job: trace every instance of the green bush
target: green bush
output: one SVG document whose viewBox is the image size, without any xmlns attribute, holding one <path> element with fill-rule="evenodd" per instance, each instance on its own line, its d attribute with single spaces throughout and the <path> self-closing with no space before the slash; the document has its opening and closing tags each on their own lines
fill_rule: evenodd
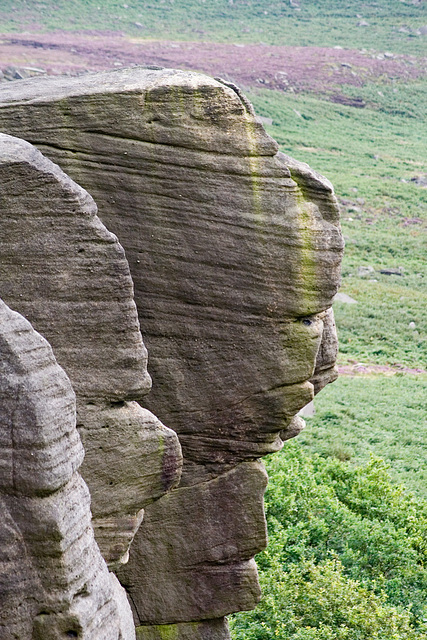
<svg viewBox="0 0 427 640">
<path fill-rule="evenodd" d="M 391 483 L 386 466 L 381 460 L 373 458 L 367 465 L 356 467 L 338 460 L 305 455 L 300 445 L 290 443 L 282 453 L 269 459 L 270 484 L 266 494 L 266 512 L 270 539 L 268 549 L 257 557 L 263 594 L 262 602 L 255 611 L 235 615 L 230 622 L 234 640 L 298 640 L 407 640 L 426 638 L 427 607 L 425 601 L 427 582 L 427 503 L 416 499 L 401 488 Z"/>
</svg>

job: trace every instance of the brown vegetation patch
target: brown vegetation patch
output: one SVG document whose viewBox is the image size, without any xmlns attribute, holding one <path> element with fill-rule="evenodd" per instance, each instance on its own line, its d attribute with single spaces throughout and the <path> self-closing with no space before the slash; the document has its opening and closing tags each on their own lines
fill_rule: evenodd
<svg viewBox="0 0 427 640">
<path fill-rule="evenodd" d="M 337 48 L 313 47 L 273 46 L 259 44 L 226 44 L 195 42 L 154 41 L 130 38 L 119 33 L 91 32 L 78 33 L 64 32 L 56 32 L 45 34 L 0 34 L 0 69 L 10 65 L 43 67 L 48 74 L 76 74 L 133 65 L 153 65 L 194 70 L 225 78 L 245 87 L 261 87 L 294 92 L 309 91 L 326 94 L 334 101 L 346 104 L 351 100 L 352 106 L 363 107 L 365 103 L 357 98 L 350 99 L 343 96 L 341 90 L 343 85 L 362 86 L 367 81 L 376 79 L 409 81 L 420 76 L 423 72 L 411 56 L 396 54 L 391 57 L 365 52 Z"/>
</svg>

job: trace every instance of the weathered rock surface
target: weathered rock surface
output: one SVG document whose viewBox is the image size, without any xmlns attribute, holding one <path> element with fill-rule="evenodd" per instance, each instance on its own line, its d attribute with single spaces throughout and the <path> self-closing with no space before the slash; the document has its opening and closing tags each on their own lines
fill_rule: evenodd
<svg viewBox="0 0 427 640">
<path fill-rule="evenodd" d="M 203 620 L 208 609 L 212 618 L 218 618 L 230 612 L 230 606 L 237 610 L 253 609 L 260 596 L 253 556 L 266 545 L 266 533 L 263 506 L 263 494 L 268 480 L 262 462 L 242 462 L 230 471 L 212 480 L 173 491 L 150 507 L 130 551 L 139 560 L 120 567 L 119 578 L 129 595 L 135 611 L 136 624 L 152 623 L 184 622 L 188 620 Z M 155 585 L 151 582 L 153 575 L 157 576 Z M 185 527 L 179 524 L 184 519 Z"/>
<path fill-rule="evenodd" d="M 110 575 L 94 538 L 91 520 L 89 491 L 78 472 L 83 456 L 83 449 L 76 427 L 75 396 L 68 378 L 58 365 L 48 344 L 21 315 L 12 311 L 0 300 L 0 503 L 1 507 L 0 534 L 0 634 L 1 640 L 57 640 L 68 636 L 88 640 L 132 640 L 135 636 L 130 608 L 123 596 L 123 590 L 113 590 Z"/>
<path fill-rule="evenodd" d="M 230 640 L 230 635 L 227 623 L 225 619 L 221 618 L 222 619 L 188 623 L 180 623 L 172 625 L 164 625 L 142 626 L 136 628 L 136 636 L 137 640 L 163 640 L 166 638 L 173 638 L 173 640 Z"/>
<path fill-rule="evenodd" d="M 125 247 L 134 283 L 139 317 L 149 351 L 154 388 L 143 404 L 179 433 L 185 464 L 180 487 L 147 508 L 146 518 L 135 539 L 128 564 L 118 573 L 132 594 L 135 619 L 140 626 L 212 619 L 255 604 L 258 588 L 250 557 L 264 545 L 258 509 L 252 510 L 252 501 L 259 505 L 262 484 L 250 461 L 282 447 L 282 440 L 297 434 L 304 424 L 295 414 L 313 398 L 314 387 L 334 378 L 332 357 L 334 337 L 329 309 L 337 289 L 343 244 L 338 221 L 339 211 L 331 184 L 305 165 L 283 155 L 255 117 L 251 106 L 237 88 L 198 74 L 168 70 L 133 69 L 76 78 L 35 79 L 6 86 L 0 97 L 0 127 L 33 142 L 92 193 L 98 203 L 100 216 Z M 245 528 L 239 526 L 245 509 L 241 495 L 246 501 Z M 222 544 L 221 527 L 227 532 L 227 544 Z"/>
<path fill-rule="evenodd" d="M 178 482 L 180 468 L 180 447 L 174 432 L 164 427 L 156 417 L 137 403 L 151 387 L 146 368 L 147 354 L 141 338 L 127 261 L 116 237 L 107 230 L 96 215 L 96 207 L 90 195 L 73 182 L 55 165 L 27 142 L 0 133 L 0 290 L 5 301 L 27 317 L 52 345 L 59 362 L 70 377 L 78 397 L 78 424 L 86 452 L 82 472 L 91 490 L 95 530 L 105 558 L 112 563 L 126 557 L 129 545 L 141 521 L 142 508 Z"/>
<path fill-rule="evenodd" d="M 314 394 L 318 393 L 327 384 L 336 380 L 338 376 L 338 371 L 335 363 L 338 355 L 338 339 L 333 310 L 332 307 L 325 312 L 323 318 L 323 330 L 322 339 L 316 359 L 316 365 L 311 381 L 314 387 Z"/>
</svg>

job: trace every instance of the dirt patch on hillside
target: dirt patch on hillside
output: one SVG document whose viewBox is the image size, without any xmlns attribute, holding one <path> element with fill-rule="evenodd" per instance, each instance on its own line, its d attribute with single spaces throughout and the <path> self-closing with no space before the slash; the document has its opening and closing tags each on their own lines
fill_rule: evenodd
<svg viewBox="0 0 427 640">
<path fill-rule="evenodd" d="M 366 363 L 353 363 L 355 364 L 338 365 L 338 370 L 340 375 L 349 376 L 356 376 L 378 374 L 389 376 L 392 376 L 398 374 L 409 374 L 413 375 L 426 374 L 426 370 L 419 368 L 409 368 L 403 365 L 398 364 L 392 365 L 378 365 Z"/>
<path fill-rule="evenodd" d="M 352 104 L 357 107 L 364 107 L 363 101 L 356 99 L 352 101 L 342 95 L 341 90 L 343 85 L 361 86 L 371 80 L 383 80 L 389 82 L 393 80 L 409 81 L 419 77 L 424 73 L 419 61 L 415 57 L 386 53 L 381 54 L 336 48 L 273 46 L 258 44 L 225 44 L 190 42 L 155 41 L 133 39 L 118 33 L 85 32 L 81 33 L 56 32 L 47 34 L 0 34 L 0 70 L 8 66 L 41 68 L 49 74 L 76 74 L 134 65 L 152 65 L 193 70 L 230 80 L 243 87 L 261 87 L 293 92 L 310 91 L 326 95 L 334 101 Z"/>
</svg>

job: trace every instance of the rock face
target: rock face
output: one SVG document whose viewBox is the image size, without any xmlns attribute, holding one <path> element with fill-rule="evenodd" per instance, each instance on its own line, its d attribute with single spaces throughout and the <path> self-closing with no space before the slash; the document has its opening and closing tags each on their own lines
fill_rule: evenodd
<svg viewBox="0 0 427 640">
<path fill-rule="evenodd" d="M 128 547 L 142 519 L 142 508 L 177 482 L 180 470 L 180 449 L 175 433 L 163 426 L 155 416 L 135 402 L 149 390 L 151 381 L 146 369 L 147 354 L 141 337 L 133 295 L 132 281 L 122 247 L 97 217 L 95 204 L 89 194 L 69 179 L 61 170 L 27 142 L 0 133 L 0 288 L 5 301 L 25 315 L 53 346 L 59 362 L 69 375 L 77 394 L 78 404 L 78 424 L 86 453 L 82 471 L 91 491 L 95 531 L 105 559 L 113 564 L 127 557 Z"/>
<path fill-rule="evenodd" d="M 58 365 L 48 344 L 21 315 L 12 311 L 0 300 L 0 509 L 0 637 L 4 640 L 57 640 L 68 636 L 88 640 L 131 640 L 135 638 L 130 607 L 113 582 L 94 538 L 91 520 L 89 492 L 78 471 L 83 458 L 83 449 L 76 427 L 75 396 L 68 378 Z"/>
<path fill-rule="evenodd" d="M 140 639 L 158 638 L 160 624 L 178 640 L 201 637 L 222 640 L 228 636 L 222 618 L 226 613 L 255 606 L 259 594 L 252 556 L 266 544 L 261 500 L 266 475 L 255 459 L 281 448 L 282 440 L 297 435 L 304 423 L 295 414 L 313 398 L 313 392 L 335 378 L 334 357 L 336 338 L 330 307 L 337 289 L 343 244 L 338 221 L 338 207 L 331 184 L 305 165 L 283 155 L 255 117 L 252 107 L 236 87 L 198 74 L 168 70 L 133 69 L 76 78 L 34 79 L 5 87 L 0 98 L 0 127 L 35 144 L 94 195 L 102 221 L 121 239 L 130 265 L 139 317 L 150 356 L 150 371 L 155 385 L 143 404 L 178 432 L 185 460 L 180 487 L 147 508 L 146 515 L 132 546 L 129 563 L 117 572 L 129 592 Z M 191 636 L 191 622 L 202 621 Z"/>
</svg>

